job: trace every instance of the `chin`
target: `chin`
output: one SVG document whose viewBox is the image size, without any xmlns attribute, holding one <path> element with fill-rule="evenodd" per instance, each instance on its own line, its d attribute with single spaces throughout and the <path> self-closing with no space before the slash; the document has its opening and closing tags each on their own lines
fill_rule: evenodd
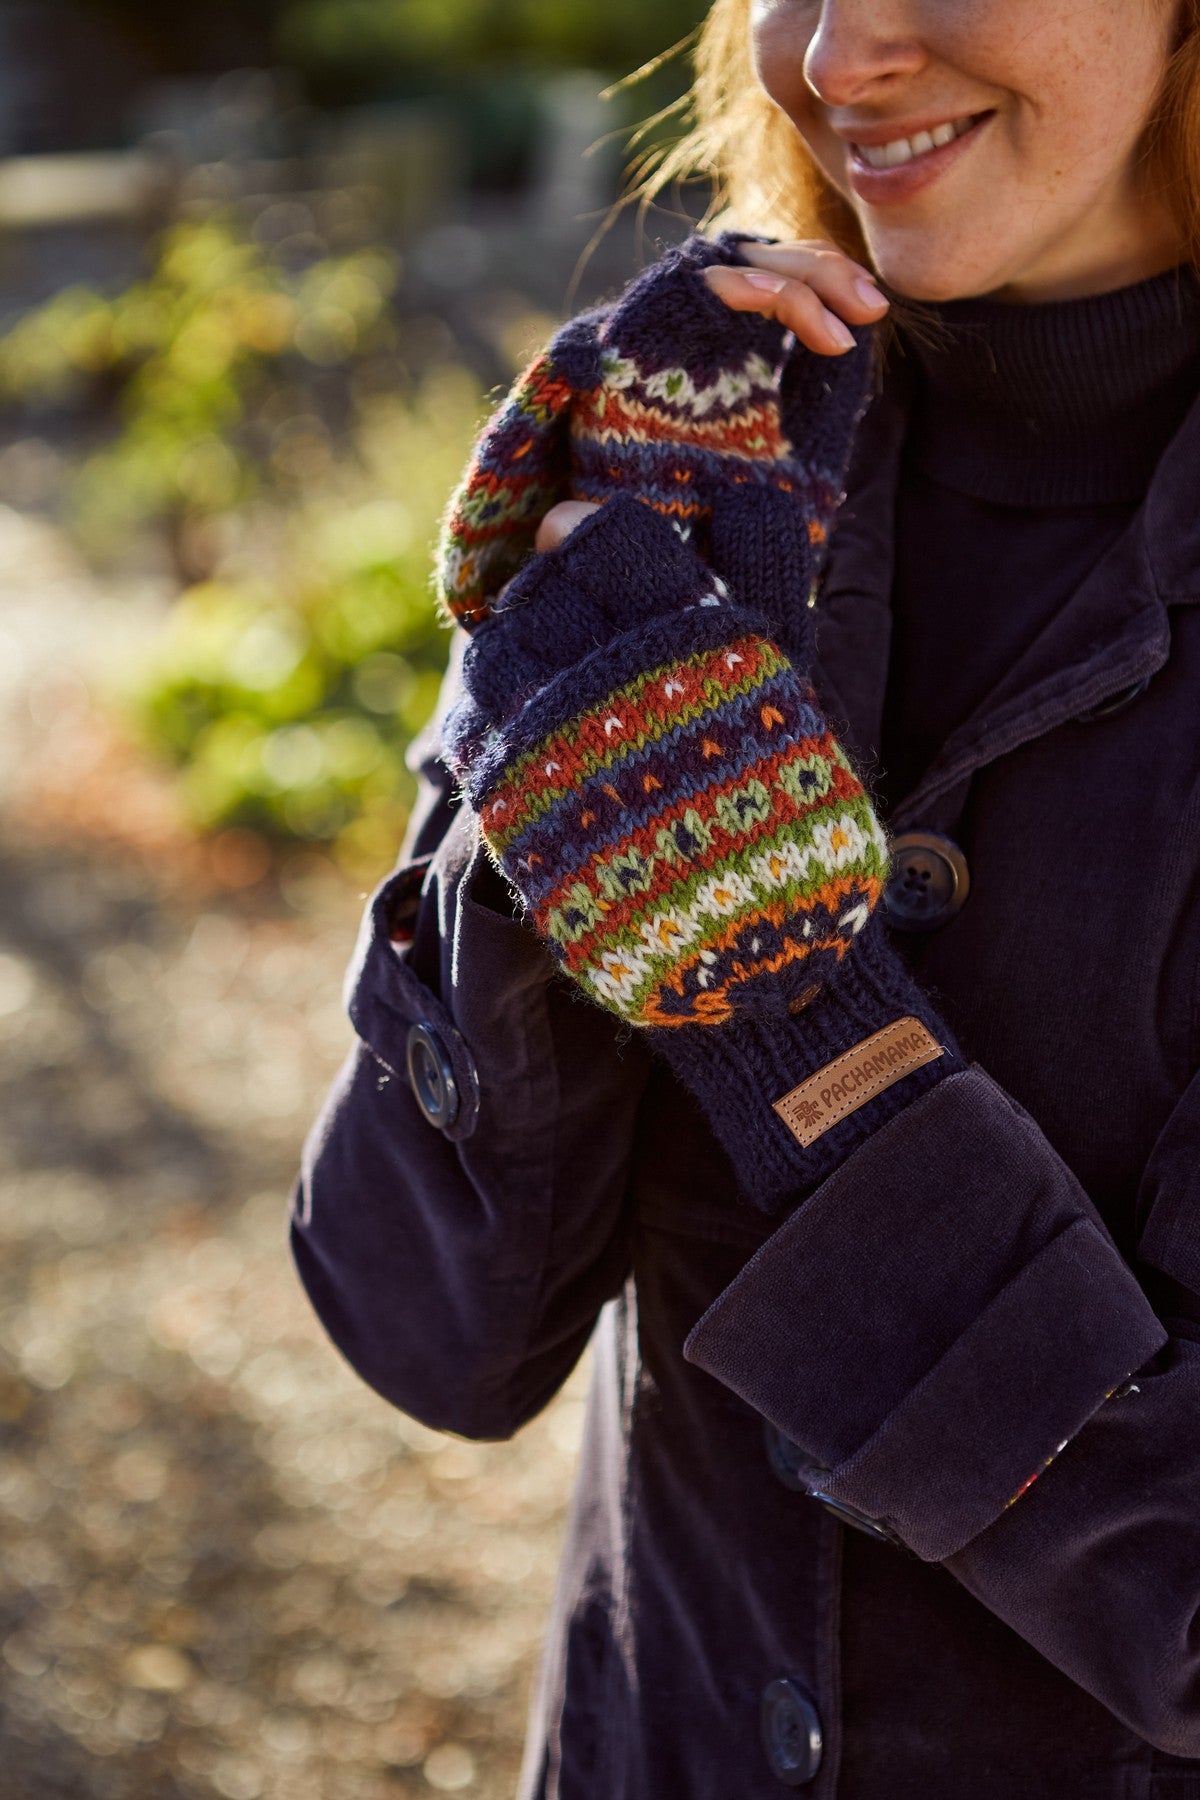
<svg viewBox="0 0 1200 1800">
<path fill-rule="evenodd" d="M 982 271 L 955 264 L 952 259 L 930 259 L 907 256 L 891 256 L 881 250 L 872 255 L 872 263 L 883 282 L 897 294 L 914 301 L 941 302 L 980 297 L 995 292 L 1005 279 L 994 270 Z"/>
<path fill-rule="evenodd" d="M 872 267 L 890 290 L 913 301 L 942 302 L 992 295 L 1011 278 L 1011 257 L 997 257 L 997 244 L 966 244 L 963 233 L 946 227 L 870 230 L 862 220 L 860 226 Z"/>
<path fill-rule="evenodd" d="M 898 295 L 914 301 L 941 303 L 979 297 L 990 290 L 944 279 L 923 281 L 912 279 L 896 279 L 883 272 L 882 278 L 889 288 Z"/>
</svg>

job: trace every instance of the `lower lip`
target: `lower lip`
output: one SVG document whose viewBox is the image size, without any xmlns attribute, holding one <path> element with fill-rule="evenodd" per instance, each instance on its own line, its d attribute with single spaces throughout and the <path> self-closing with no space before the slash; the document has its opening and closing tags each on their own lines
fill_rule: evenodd
<svg viewBox="0 0 1200 1800">
<path fill-rule="evenodd" d="M 958 161 L 978 139 L 993 115 L 989 112 L 981 115 L 968 130 L 950 142 L 911 159 L 905 164 L 879 170 L 860 160 L 856 151 L 851 150 L 849 158 L 849 179 L 856 194 L 866 202 L 874 204 L 893 203 L 906 200 L 924 189 Z"/>
</svg>

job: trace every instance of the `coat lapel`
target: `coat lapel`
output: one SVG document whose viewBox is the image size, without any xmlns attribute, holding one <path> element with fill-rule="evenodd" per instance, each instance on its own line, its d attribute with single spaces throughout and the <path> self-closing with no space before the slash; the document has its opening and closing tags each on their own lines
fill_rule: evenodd
<svg viewBox="0 0 1200 1800">
<path fill-rule="evenodd" d="M 887 823 L 896 830 L 916 824 L 949 830 L 973 771 L 1110 698 L 1163 667 L 1170 652 L 1169 605 L 1200 600 L 1200 517 L 1192 501 L 1200 455 L 1200 397 L 1158 463 L 1145 500 L 1124 531 L 1034 642 L 955 732 Z M 814 684 L 850 754 L 869 782 L 878 757 L 890 649 L 896 491 L 911 400 L 910 377 L 902 370 L 890 373 L 859 429 L 818 607 Z"/>
<path fill-rule="evenodd" d="M 901 454 L 908 421 L 909 390 L 906 378 L 888 381 L 859 424 L 846 481 L 846 495 L 837 517 L 819 597 L 816 624 L 815 689 L 848 751 L 859 767 L 868 773 L 876 763 L 890 654 L 895 504 Z"/>
</svg>

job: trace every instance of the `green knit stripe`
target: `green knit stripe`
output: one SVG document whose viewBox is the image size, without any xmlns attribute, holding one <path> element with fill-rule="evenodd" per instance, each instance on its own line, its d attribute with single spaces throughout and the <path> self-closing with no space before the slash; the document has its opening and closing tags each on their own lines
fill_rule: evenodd
<svg viewBox="0 0 1200 1800">
<path fill-rule="evenodd" d="M 722 707 L 743 697 L 790 665 L 769 639 L 745 637 L 715 651 L 698 652 L 683 660 L 666 663 L 618 688 L 540 742 L 512 765 L 484 806 L 481 815 L 486 834 L 500 856 L 514 839 L 593 775 L 614 770 L 620 762 L 707 716 L 715 717 Z M 663 692 L 668 682 L 699 674 L 700 691 L 681 703 Z M 724 664 L 730 650 L 744 658 L 736 677 Z M 620 730 L 607 729 L 608 721 L 617 718 Z"/>
<path fill-rule="evenodd" d="M 801 810 L 779 776 L 768 784 L 748 768 L 739 784 L 725 787 L 714 804 L 700 812 L 701 794 L 693 804 L 672 807 L 657 830 L 651 826 L 608 843 L 571 877 L 564 876 L 569 885 L 551 891 L 539 905 L 536 916 L 546 934 L 564 945 L 579 943 L 612 912 L 638 932 L 647 918 L 664 906 L 690 906 L 694 887 L 733 865 L 739 855 L 750 857 L 778 851 L 792 863 L 799 857 L 821 866 L 823 839 L 828 835 L 831 820 L 847 814 L 867 841 L 877 829 L 872 803 L 856 782 L 849 793 L 828 787 L 819 799 L 805 798 Z M 801 891 L 807 893 L 822 877 L 799 873 L 798 866 L 792 871 Z M 519 878 L 518 860 L 497 858 L 513 880 Z M 581 924 L 578 914 L 586 915 L 590 923 Z M 680 835 L 690 848 L 680 850 Z M 638 907 L 635 896 L 646 896 Z M 647 841 L 653 829 L 653 849 Z"/>
<path fill-rule="evenodd" d="M 775 886 L 760 879 L 755 866 L 760 856 L 785 851 L 789 839 L 782 833 L 767 846 L 753 846 L 731 856 L 703 878 L 683 881 L 659 904 L 589 945 L 586 955 L 567 954 L 563 967 L 605 1003 L 633 1022 L 641 1022 L 648 999 L 669 980 L 676 979 L 729 933 L 769 911 L 795 914 L 797 938 L 806 936 L 806 917 L 818 908 L 836 912 L 849 890 L 862 891 L 865 899 L 843 931 L 847 944 L 865 919 L 865 909 L 877 900 L 888 871 L 886 845 L 871 813 L 872 831 L 840 867 L 822 866 L 813 874 Z"/>
<path fill-rule="evenodd" d="M 638 877 L 643 901 L 610 925 L 605 896 L 586 882 L 575 883 L 556 905 L 537 912 L 538 929 L 562 946 L 566 971 L 584 980 L 604 974 L 604 957 L 620 951 L 640 962 L 645 972 L 622 1011 L 634 1017 L 645 996 L 671 971 L 678 969 L 683 947 L 698 955 L 707 940 L 735 922 L 781 902 L 804 914 L 826 901 L 832 883 L 844 877 L 881 884 L 888 872 L 888 849 L 866 795 L 804 820 L 785 822 L 778 830 L 690 868 L 666 888 L 654 882 L 662 858 L 646 857 Z M 840 853 L 830 843 L 847 818 L 853 823 L 849 846 Z M 773 857 L 782 865 L 777 875 L 769 868 Z"/>
<path fill-rule="evenodd" d="M 822 848 L 834 822 L 848 814 L 867 845 L 865 867 L 876 872 L 886 867 L 887 850 L 879 848 L 874 811 L 866 794 L 852 799 L 836 797 L 800 818 L 776 815 L 769 829 L 754 835 L 693 816 L 685 822 L 692 835 L 703 834 L 699 856 L 686 860 L 671 852 L 665 832 L 656 851 L 646 852 L 627 841 L 610 846 L 565 889 L 552 894 L 535 913 L 540 930 L 565 947 L 582 943 L 606 920 L 610 921 L 602 936 L 605 947 L 626 932 L 632 942 L 640 942 L 644 926 L 659 912 L 690 912 L 700 889 L 727 873 L 747 875 L 752 861 L 774 855 L 782 857 L 790 871 L 787 885 L 806 901 L 816 893 L 829 872 Z M 585 925 L 571 917 L 581 911 L 592 921 Z M 724 849 L 714 848 L 719 832 L 726 840 Z M 772 885 L 764 878 L 758 878 L 766 893 Z"/>
</svg>

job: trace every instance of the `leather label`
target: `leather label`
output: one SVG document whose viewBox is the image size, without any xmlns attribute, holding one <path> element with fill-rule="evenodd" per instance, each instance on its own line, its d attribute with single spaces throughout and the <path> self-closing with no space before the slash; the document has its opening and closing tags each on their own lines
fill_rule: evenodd
<svg viewBox="0 0 1200 1800">
<path fill-rule="evenodd" d="M 942 1056 L 945 1051 L 921 1021 L 908 1015 L 871 1035 L 773 1103 L 774 1108 L 802 1147 L 811 1145 L 840 1120 L 914 1070 Z"/>
</svg>

